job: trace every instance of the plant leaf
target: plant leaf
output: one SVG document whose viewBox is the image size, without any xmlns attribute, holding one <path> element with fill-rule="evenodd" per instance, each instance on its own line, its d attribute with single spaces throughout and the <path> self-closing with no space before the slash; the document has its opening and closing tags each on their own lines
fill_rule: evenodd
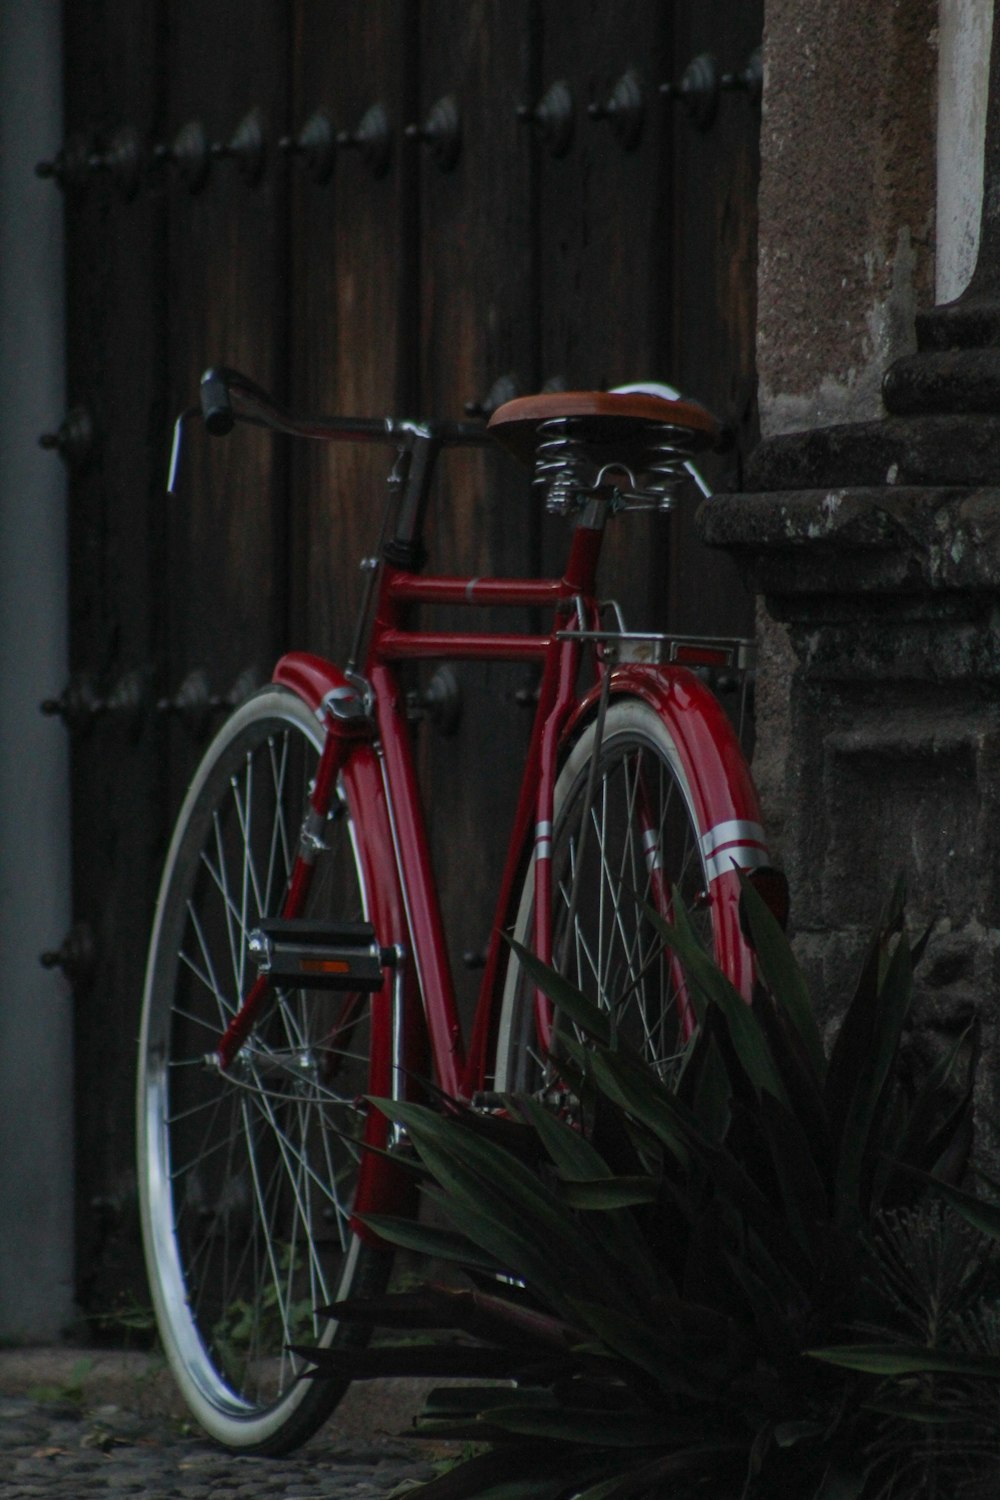
<svg viewBox="0 0 1000 1500">
<path fill-rule="evenodd" d="M 540 1405 L 527 1407 L 513 1404 L 491 1408 L 489 1418 L 491 1425 L 529 1437 L 539 1437 L 585 1445 L 636 1448 L 661 1446 L 665 1439 L 665 1424 L 659 1418 L 638 1416 L 634 1409 L 624 1412 L 589 1410 L 573 1410 L 553 1405 L 547 1407 Z"/>
<path fill-rule="evenodd" d="M 740 994 L 702 948 L 688 922 L 679 893 L 675 892 L 673 906 L 675 919 L 672 925 L 650 907 L 649 916 L 666 943 L 679 956 L 689 978 L 701 991 L 707 1001 L 717 1007 L 723 1016 L 739 1062 L 755 1089 L 768 1091 L 787 1105 L 783 1083 L 776 1069 L 758 1020 Z"/>
<path fill-rule="evenodd" d="M 685 1357 L 671 1337 L 635 1320 L 624 1317 L 603 1305 L 575 1301 L 574 1306 L 579 1316 L 613 1355 L 645 1370 L 667 1391 L 678 1393 L 699 1399 L 706 1399 L 715 1387 L 715 1381 L 701 1378 L 696 1362 Z"/>
<path fill-rule="evenodd" d="M 743 909 L 760 970 L 775 1001 L 788 1015 L 800 1038 L 817 1080 L 821 1083 L 826 1074 L 827 1062 L 805 978 L 784 932 L 751 880 L 740 870 Z"/>
<path fill-rule="evenodd" d="M 565 1492 L 567 1471 L 572 1469 L 563 1453 L 561 1469 L 548 1444 L 536 1445 L 525 1443 L 516 1447 L 498 1449 L 473 1456 L 434 1479 L 407 1492 L 407 1500 L 464 1500 L 556 1500 Z"/>
<path fill-rule="evenodd" d="M 909 1009 L 912 990 L 912 973 L 909 947 L 905 934 L 901 932 L 878 989 L 869 1050 L 858 1062 L 855 1085 L 851 1094 L 838 1144 L 838 1161 L 835 1188 L 837 1217 L 842 1223 L 854 1216 L 862 1206 L 862 1180 L 866 1169 L 874 1166 L 883 1154 L 881 1142 L 872 1131 L 884 1092 L 891 1083 L 904 1021 Z"/>
<path fill-rule="evenodd" d="M 466 1236 L 446 1229 L 412 1220 L 385 1215 L 359 1215 L 359 1221 L 373 1230 L 381 1238 L 394 1245 L 436 1258 L 466 1266 L 476 1266 L 485 1271 L 495 1273 L 507 1268 L 493 1256 L 486 1254 Z"/>
<path fill-rule="evenodd" d="M 504 1264 L 509 1271 L 529 1281 L 557 1307 L 565 1306 L 563 1289 L 567 1280 L 579 1288 L 599 1287 L 608 1273 L 599 1263 L 592 1240 L 581 1229 L 580 1222 L 547 1191 L 534 1172 L 493 1141 L 479 1139 L 473 1130 L 455 1130 L 454 1123 L 418 1105 L 376 1101 L 384 1113 L 404 1124 L 419 1155 L 447 1195 L 449 1215 L 473 1241 Z M 624 1301 L 620 1279 L 605 1292 Z"/>
<path fill-rule="evenodd" d="M 559 1012 L 569 1017 L 578 1028 L 594 1040 L 606 1046 L 612 1043 L 611 1026 L 608 1014 L 584 996 L 581 991 L 557 971 L 546 965 L 532 952 L 514 939 L 510 939 L 510 943 L 520 963 L 534 983 L 551 1001 Z"/>
<path fill-rule="evenodd" d="M 1000 1240 L 1000 1206 L 981 1198 L 977 1195 L 955 1187 L 947 1182 L 911 1168 L 910 1173 L 924 1182 L 928 1190 L 944 1198 L 968 1223 L 991 1239 Z"/>
<path fill-rule="evenodd" d="M 589 1181 L 574 1180 L 561 1186 L 559 1197 L 572 1208 L 587 1211 L 605 1211 L 655 1203 L 659 1195 L 659 1185 L 656 1179 L 649 1176 L 602 1178 Z"/>
<path fill-rule="evenodd" d="M 809 1357 L 842 1367 L 866 1373 L 891 1377 L 920 1373 L 943 1373 L 1000 1380 L 1000 1355 L 952 1352 L 926 1348 L 914 1345 L 890 1345 L 848 1345 L 804 1351 Z"/>
<path fill-rule="evenodd" d="M 845 1118 L 859 1069 L 871 1051 L 883 965 L 890 938 L 902 925 L 902 883 L 898 880 L 867 947 L 853 996 L 848 1006 L 833 1046 L 826 1073 L 825 1096 L 832 1131 L 837 1139 L 842 1138 Z"/>
<path fill-rule="evenodd" d="M 517 1351 L 470 1344 L 440 1343 L 376 1345 L 367 1348 L 336 1346 L 327 1347 L 290 1345 L 292 1352 L 310 1361 L 314 1368 L 305 1372 L 306 1378 L 366 1380 L 390 1376 L 447 1378 L 460 1377 L 512 1379 L 529 1363 Z"/>
</svg>

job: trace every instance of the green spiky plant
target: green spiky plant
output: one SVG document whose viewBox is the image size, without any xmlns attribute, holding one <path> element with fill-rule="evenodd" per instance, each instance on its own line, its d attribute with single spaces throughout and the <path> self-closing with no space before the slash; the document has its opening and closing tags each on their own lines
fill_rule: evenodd
<svg viewBox="0 0 1000 1500">
<path fill-rule="evenodd" d="M 861 1496 L 951 1495 L 1000 1466 L 984 1443 L 985 1418 L 1000 1386 L 996 1286 L 982 1236 L 1000 1234 L 1000 1211 L 957 1188 L 969 1149 L 976 1042 L 974 1026 L 916 1088 L 907 1087 L 898 1060 L 912 993 L 912 958 L 898 889 L 870 946 L 832 1051 L 826 1056 L 801 972 L 782 933 L 751 886 L 743 897 L 761 982 L 749 1008 L 700 948 L 682 916 L 661 934 L 685 966 L 699 1027 L 669 1082 L 612 1037 L 606 1014 L 520 949 L 521 960 L 558 1009 L 559 1074 L 578 1102 L 569 1120 L 535 1098 L 510 1098 L 505 1117 L 443 1106 L 379 1105 L 406 1130 L 427 1192 L 451 1228 L 380 1219 L 372 1224 L 388 1240 L 462 1266 L 469 1288 L 438 1286 L 336 1310 L 338 1315 L 436 1335 L 423 1344 L 382 1345 L 365 1353 L 312 1350 L 315 1376 L 412 1374 L 459 1375 L 508 1383 L 444 1389 L 433 1394 L 418 1425 L 423 1434 L 491 1445 L 415 1493 L 422 1500 L 624 1500 L 628 1497 L 709 1497 L 713 1500 L 860 1500 Z M 938 1224 L 938 1276 L 910 1274 L 907 1247 Z M 950 1245 L 956 1213 L 968 1219 L 958 1278 Z M 951 1302 L 943 1307 L 940 1283 L 947 1269 Z"/>
</svg>

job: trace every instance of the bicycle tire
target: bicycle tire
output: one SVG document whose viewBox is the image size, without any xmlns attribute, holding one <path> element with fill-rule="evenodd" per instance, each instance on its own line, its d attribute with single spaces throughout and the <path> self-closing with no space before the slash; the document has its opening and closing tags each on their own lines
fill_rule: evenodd
<svg viewBox="0 0 1000 1500">
<path fill-rule="evenodd" d="M 268 687 L 242 704 L 214 739 L 186 795 L 168 853 L 155 917 L 144 991 L 137 1098 L 138 1174 L 141 1220 L 150 1288 L 163 1346 L 183 1396 L 202 1428 L 226 1447 L 249 1453 L 282 1453 L 305 1441 L 329 1416 L 347 1384 L 298 1378 L 304 1363 L 287 1346 L 363 1343 L 367 1332 L 319 1317 L 315 1310 L 350 1295 L 374 1293 L 384 1286 L 392 1256 L 353 1233 L 351 1219 L 367 1094 L 387 1094 L 387 1079 L 372 1075 L 370 997 L 275 989 L 229 1070 L 205 1061 L 248 985 L 246 935 L 259 919 L 281 912 L 308 792 L 322 745 L 322 727 L 307 707 L 283 687 Z M 305 915 L 364 921 L 369 914 L 356 826 L 342 784 L 333 797 Z"/>
<path fill-rule="evenodd" d="M 580 846 L 579 820 L 589 780 L 598 727 L 592 719 L 572 743 L 557 780 L 554 797 L 552 847 L 553 963 L 589 998 L 614 1017 L 618 1035 L 626 1038 L 665 1079 L 685 1047 L 683 978 L 650 919 L 654 880 L 676 888 L 702 945 L 731 976 L 745 968 L 746 954 L 736 960 L 732 925 L 715 920 L 708 865 L 692 789 L 673 733 L 653 706 L 633 697 L 610 701 L 605 720 L 571 934 L 566 929 Z M 502 1092 L 534 1092 L 544 1085 L 551 1063 L 537 1048 L 534 986 L 514 956 L 506 973 L 499 1023 L 493 1087 Z M 525 947 L 533 947 L 533 871 L 527 872 L 513 933 Z M 646 810 L 641 820 L 636 809 L 640 783 Z"/>
</svg>

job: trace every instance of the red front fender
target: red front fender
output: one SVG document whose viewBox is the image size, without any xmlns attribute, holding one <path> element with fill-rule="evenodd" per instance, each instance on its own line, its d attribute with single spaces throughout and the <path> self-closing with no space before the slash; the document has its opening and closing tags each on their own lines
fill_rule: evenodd
<svg viewBox="0 0 1000 1500">
<path fill-rule="evenodd" d="M 352 735 L 353 743 L 341 773 L 355 832 L 355 843 L 369 902 L 367 918 L 374 926 L 381 946 L 402 948 L 409 958 L 405 974 L 402 1061 L 406 1079 L 419 1079 L 428 1073 L 425 1033 L 392 835 L 388 801 L 379 762 L 371 741 Z M 406 1213 L 415 1206 L 411 1175 L 402 1173 L 373 1150 L 363 1155 L 355 1204 L 356 1214 Z M 323 721 L 328 716 L 325 701 L 333 690 L 351 687 L 338 666 L 312 654 L 295 652 L 281 657 L 271 679 L 296 694 Z M 393 1091 L 393 979 L 391 974 L 380 992 L 371 997 L 373 1012 L 370 1087 L 373 1093 L 387 1098 Z M 388 1123 L 382 1114 L 370 1109 L 365 1134 L 366 1143 L 383 1151 L 388 1143 Z M 376 1238 L 357 1223 L 355 1227 L 367 1240 Z"/>
</svg>

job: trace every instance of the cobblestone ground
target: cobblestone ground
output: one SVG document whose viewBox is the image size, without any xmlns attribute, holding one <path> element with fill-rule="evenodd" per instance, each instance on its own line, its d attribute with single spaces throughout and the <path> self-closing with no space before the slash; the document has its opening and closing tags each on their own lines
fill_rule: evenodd
<svg viewBox="0 0 1000 1500">
<path fill-rule="evenodd" d="M 88 1500 L 92 1496 L 139 1496 L 158 1500 L 304 1500 L 388 1500 L 434 1474 L 424 1446 L 383 1433 L 342 1435 L 334 1426 L 287 1459 L 236 1457 L 213 1445 L 179 1415 L 135 1409 L 119 1402 L 91 1403 L 85 1394 L 0 1393 L 0 1495 L 5 1500 Z"/>
</svg>

